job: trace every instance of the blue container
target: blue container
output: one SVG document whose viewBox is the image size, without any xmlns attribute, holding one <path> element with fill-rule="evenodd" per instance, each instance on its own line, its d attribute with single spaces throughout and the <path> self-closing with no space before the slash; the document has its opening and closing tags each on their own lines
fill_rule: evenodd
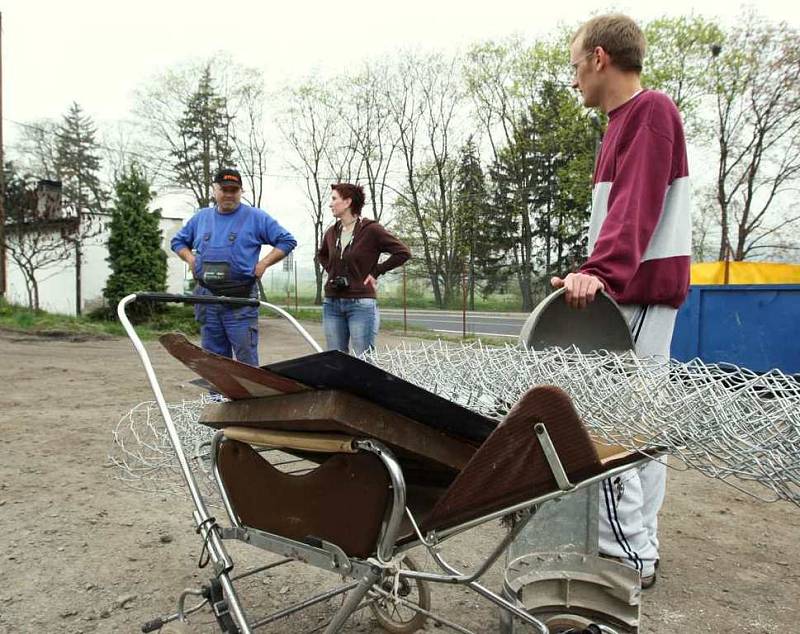
<svg viewBox="0 0 800 634">
<path fill-rule="evenodd" d="M 692 285 L 687 300 L 678 313 L 671 349 L 672 357 L 684 362 L 697 357 L 708 363 L 730 363 L 758 372 L 777 369 L 789 374 L 800 373 L 800 285 Z"/>
</svg>

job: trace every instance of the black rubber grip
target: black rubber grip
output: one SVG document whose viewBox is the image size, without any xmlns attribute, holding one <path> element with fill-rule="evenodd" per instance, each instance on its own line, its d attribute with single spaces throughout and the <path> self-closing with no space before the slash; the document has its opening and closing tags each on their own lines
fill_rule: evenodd
<svg viewBox="0 0 800 634">
<path fill-rule="evenodd" d="M 142 625 L 141 630 L 144 633 L 152 632 L 161 629 L 165 623 L 162 618 L 157 618 Z"/>
<path fill-rule="evenodd" d="M 146 292 L 136 293 L 136 300 L 156 302 L 170 302 L 190 304 L 225 304 L 239 306 L 252 306 L 256 307 L 260 305 L 259 300 L 255 298 L 247 298 L 229 297 L 206 295 L 187 295 L 164 293 Z"/>
</svg>

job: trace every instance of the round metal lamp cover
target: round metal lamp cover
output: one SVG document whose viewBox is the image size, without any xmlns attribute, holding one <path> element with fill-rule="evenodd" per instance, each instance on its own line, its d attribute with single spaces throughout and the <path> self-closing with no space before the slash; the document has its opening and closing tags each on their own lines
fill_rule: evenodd
<svg viewBox="0 0 800 634">
<path fill-rule="evenodd" d="M 521 330 L 520 343 L 526 347 L 541 350 L 551 347 L 568 348 L 573 345 L 584 353 L 600 350 L 619 352 L 633 350 L 634 345 L 627 322 L 616 302 L 601 290 L 585 309 L 575 309 L 568 306 L 563 296 L 566 291 L 562 288 L 550 294 L 535 307 Z"/>
</svg>

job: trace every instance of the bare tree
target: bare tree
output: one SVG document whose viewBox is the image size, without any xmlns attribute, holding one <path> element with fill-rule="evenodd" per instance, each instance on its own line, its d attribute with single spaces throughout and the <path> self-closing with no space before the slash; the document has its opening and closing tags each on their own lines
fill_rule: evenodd
<svg viewBox="0 0 800 634">
<path fill-rule="evenodd" d="M 712 186 L 709 192 L 702 192 L 697 198 L 698 204 L 692 217 L 692 261 L 701 262 L 716 258 L 716 233 L 719 229 L 718 220 L 718 211 Z"/>
<path fill-rule="evenodd" d="M 796 185 L 800 176 L 800 54 L 797 47 L 800 31 L 783 24 L 771 24 L 751 13 L 746 15 L 742 25 L 731 32 L 713 66 L 712 84 L 716 105 L 716 136 L 719 152 L 716 194 L 721 232 L 718 259 L 744 260 L 763 249 L 779 247 L 771 238 L 800 222 L 797 210 L 781 213 L 780 208 L 786 194 L 796 194 Z"/>
<path fill-rule="evenodd" d="M 6 220 L 4 236 L 5 249 L 20 270 L 25 281 L 29 308 L 39 311 L 40 305 L 39 285 L 53 275 L 61 272 L 62 267 L 53 268 L 60 263 L 71 260 L 72 244 L 69 238 L 76 233 L 78 219 L 74 217 L 64 218 L 61 214 L 60 183 L 53 181 L 40 181 L 38 187 L 34 178 L 19 176 L 11 164 L 7 164 L 5 171 L 5 186 Z M 43 277 L 43 272 L 49 269 L 49 274 Z"/>
<path fill-rule="evenodd" d="M 455 213 L 453 201 L 456 158 L 461 140 L 452 138 L 459 120 L 458 110 L 463 103 L 463 92 L 459 84 L 459 76 L 455 58 L 448 60 L 432 55 L 407 55 L 400 61 L 391 84 L 391 117 L 398 140 L 398 150 L 404 166 L 404 182 L 397 204 L 399 209 L 413 216 L 416 222 L 414 229 L 415 241 L 422 247 L 425 269 L 431 284 L 437 305 L 444 306 L 449 301 L 461 271 L 454 255 L 459 252 L 451 239 Z"/>
<path fill-rule="evenodd" d="M 260 204 L 266 167 L 266 148 L 263 119 L 263 79 L 259 71 L 238 65 L 226 56 L 216 56 L 213 60 L 188 62 L 171 68 L 154 77 L 137 91 L 134 112 L 143 135 L 150 140 L 144 147 L 150 156 L 151 173 L 164 184 L 191 192 L 198 206 L 204 206 L 209 200 L 213 170 L 225 164 L 235 163 L 242 171 L 247 183 L 248 203 Z"/>
<path fill-rule="evenodd" d="M 425 269 L 430 281 L 437 305 L 441 306 L 443 297 L 437 272 L 437 261 L 433 240 L 423 216 L 423 212 L 421 179 L 425 172 L 419 168 L 423 160 L 423 135 L 420 131 L 424 110 L 424 106 L 418 84 L 418 76 L 413 72 L 417 60 L 410 57 L 401 58 L 388 87 L 389 91 L 390 115 L 397 134 L 399 148 L 404 170 L 404 180 L 402 191 L 398 190 L 398 207 L 407 209 L 416 222 L 416 228 L 419 232 L 419 245 L 422 246 Z"/>
<path fill-rule="evenodd" d="M 142 144 L 136 124 L 129 120 L 121 120 L 107 123 L 100 128 L 100 134 L 101 142 L 99 146 L 108 182 L 116 182 L 124 175 L 128 173 L 133 165 L 149 182 L 155 177 L 156 171 L 149 161 L 151 154 L 150 148 Z"/>
<path fill-rule="evenodd" d="M 250 78 L 237 92 L 237 99 L 228 105 L 237 106 L 237 112 L 231 117 L 234 123 L 233 142 L 235 162 L 240 167 L 245 185 L 243 196 L 250 206 L 260 207 L 264 188 L 264 179 L 266 175 L 267 145 L 265 134 L 264 109 L 265 97 L 261 75 L 251 73 Z"/>
<path fill-rule="evenodd" d="M 361 179 L 364 162 L 364 157 L 359 151 L 358 129 L 350 121 L 346 106 L 351 103 L 350 82 L 347 77 L 338 77 L 329 83 L 329 88 L 318 97 L 323 101 L 319 104 L 334 116 L 329 129 L 331 140 L 325 152 L 325 163 L 327 172 L 332 182 L 345 182 L 358 183 Z"/>
<path fill-rule="evenodd" d="M 390 173 L 392 162 L 398 143 L 396 132 L 392 126 L 390 117 L 389 90 L 390 72 L 387 62 L 379 62 L 366 65 L 362 72 L 350 78 L 344 78 L 340 85 L 346 81 L 346 89 L 343 97 L 339 102 L 340 119 L 350 132 L 353 150 L 360 159 L 360 166 L 367 181 L 368 201 L 374 220 L 381 221 L 388 202 L 386 198 L 391 198 Z"/>
<path fill-rule="evenodd" d="M 34 174 L 43 179 L 57 179 L 58 175 L 57 164 L 57 134 L 58 124 L 51 120 L 36 120 L 24 123 L 19 123 L 19 136 L 13 147 L 13 152 L 16 158 L 15 163 L 23 173 Z"/>
<path fill-rule="evenodd" d="M 334 143 L 338 115 L 330 106 L 328 87 L 320 81 L 310 79 L 299 86 L 289 90 L 279 121 L 279 126 L 286 141 L 292 150 L 293 157 L 289 162 L 289 166 L 304 182 L 309 214 L 312 220 L 314 229 L 314 254 L 319 251 L 324 231 L 325 211 L 328 199 L 329 167 L 329 157 Z M 322 289 L 323 271 L 315 255 L 314 268 L 316 286 L 315 303 L 322 304 Z"/>
</svg>

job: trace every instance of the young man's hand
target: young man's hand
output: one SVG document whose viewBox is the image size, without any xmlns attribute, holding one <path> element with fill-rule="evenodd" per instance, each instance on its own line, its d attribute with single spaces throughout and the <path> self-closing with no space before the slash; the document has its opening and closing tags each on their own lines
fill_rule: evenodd
<svg viewBox="0 0 800 634">
<path fill-rule="evenodd" d="M 254 275 L 260 280 L 263 275 L 268 267 L 268 264 L 262 260 L 257 263 L 254 269 Z"/>
<path fill-rule="evenodd" d="M 594 300 L 596 293 L 604 288 L 603 282 L 598 278 L 591 275 L 580 273 L 570 273 L 564 278 L 555 277 L 551 278 L 551 285 L 555 288 L 566 288 L 565 299 L 569 306 L 573 308 L 582 309 L 586 307 L 588 303 Z"/>
</svg>

